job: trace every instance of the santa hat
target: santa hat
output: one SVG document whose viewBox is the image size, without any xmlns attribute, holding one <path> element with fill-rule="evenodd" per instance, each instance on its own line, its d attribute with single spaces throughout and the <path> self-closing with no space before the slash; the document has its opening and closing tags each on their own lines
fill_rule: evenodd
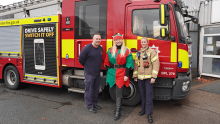
<svg viewBox="0 0 220 124">
<path fill-rule="evenodd" d="M 114 40 L 121 39 L 123 39 L 123 35 L 119 34 L 121 33 L 117 33 L 113 36 L 112 36 Z"/>
</svg>

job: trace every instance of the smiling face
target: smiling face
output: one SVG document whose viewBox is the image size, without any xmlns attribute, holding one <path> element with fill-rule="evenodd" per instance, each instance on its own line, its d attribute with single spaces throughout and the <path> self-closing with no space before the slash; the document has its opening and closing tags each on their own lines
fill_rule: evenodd
<svg viewBox="0 0 220 124">
<path fill-rule="evenodd" d="M 123 42 L 123 40 L 121 39 L 116 39 L 115 41 L 114 39 L 116 46 L 121 46 Z"/>
<path fill-rule="evenodd" d="M 150 43 L 144 38 L 142 39 L 141 40 L 141 44 L 142 48 L 144 48 L 148 47 L 148 43 Z"/>
<path fill-rule="evenodd" d="M 100 45 L 101 41 L 101 36 L 99 35 L 94 35 L 93 38 L 93 43 L 92 44 L 97 47 Z"/>
</svg>

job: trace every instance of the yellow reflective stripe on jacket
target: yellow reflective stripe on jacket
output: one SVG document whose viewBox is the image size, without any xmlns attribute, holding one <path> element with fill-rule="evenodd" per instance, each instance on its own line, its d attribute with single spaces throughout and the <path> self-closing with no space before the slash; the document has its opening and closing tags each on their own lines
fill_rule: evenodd
<svg viewBox="0 0 220 124">
<path fill-rule="evenodd" d="M 156 56 L 150 61 L 153 62 L 157 59 L 158 59 L 158 56 Z"/>
<path fill-rule="evenodd" d="M 153 70 L 152 72 L 156 74 L 158 74 L 158 71 Z"/>
<path fill-rule="evenodd" d="M 138 61 L 135 60 L 135 63 L 138 64 Z"/>
<path fill-rule="evenodd" d="M 145 75 L 144 78 L 151 78 L 153 76 L 151 75 Z"/>
<path fill-rule="evenodd" d="M 133 74 L 138 74 L 138 71 L 134 71 Z"/>
<path fill-rule="evenodd" d="M 141 79 L 146 78 L 151 78 L 153 76 L 151 75 L 138 75 L 138 78 L 143 78 Z"/>
</svg>

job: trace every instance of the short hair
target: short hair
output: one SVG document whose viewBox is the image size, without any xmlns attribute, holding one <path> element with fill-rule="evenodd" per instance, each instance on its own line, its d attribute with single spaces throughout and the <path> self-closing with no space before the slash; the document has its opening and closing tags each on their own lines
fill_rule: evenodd
<svg viewBox="0 0 220 124">
<path fill-rule="evenodd" d="M 96 35 L 100 35 L 100 36 L 102 35 L 98 32 L 97 32 L 92 36 Z"/>
<path fill-rule="evenodd" d="M 147 37 L 142 37 L 144 38 L 141 38 L 141 40 L 143 39 L 147 39 L 146 40 L 149 44 L 149 41 Z"/>
</svg>

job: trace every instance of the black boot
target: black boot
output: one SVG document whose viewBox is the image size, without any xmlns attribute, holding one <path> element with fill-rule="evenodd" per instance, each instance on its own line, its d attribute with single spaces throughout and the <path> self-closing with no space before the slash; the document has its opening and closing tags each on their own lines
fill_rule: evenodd
<svg viewBox="0 0 220 124">
<path fill-rule="evenodd" d="M 148 121 L 149 123 L 153 123 L 153 119 L 151 114 L 149 114 L 148 117 Z"/>
<path fill-rule="evenodd" d="M 114 120 L 118 120 L 120 118 L 121 114 L 120 110 L 121 108 L 121 98 L 116 98 L 116 110 L 114 118 Z"/>
</svg>

